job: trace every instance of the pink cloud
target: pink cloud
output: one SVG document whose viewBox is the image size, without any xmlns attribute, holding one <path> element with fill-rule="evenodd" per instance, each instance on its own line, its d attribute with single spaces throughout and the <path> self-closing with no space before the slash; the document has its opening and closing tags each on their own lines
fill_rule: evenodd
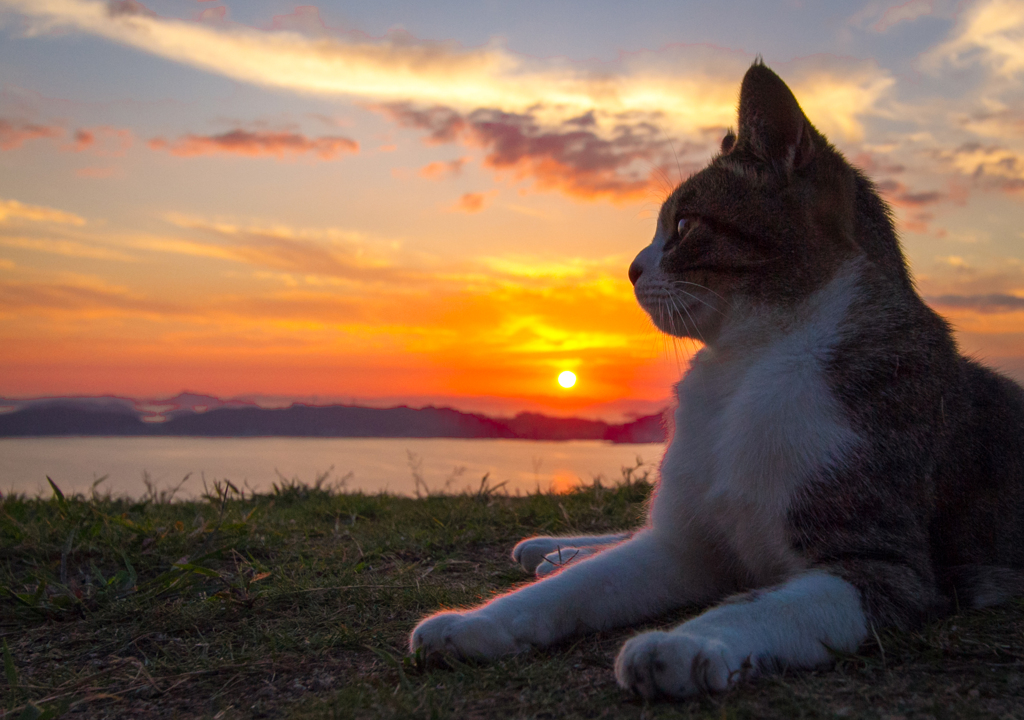
<svg viewBox="0 0 1024 720">
<path fill-rule="evenodd" d="M 461 173 L 462 167 L 471 159 L 467 157 L 463 157 L 455 160 L 445 162 L 441 161 L 433 162 L 421 168 L 418 173 L 421 177 L 429 179 L 439 179 L 444 177 L 457 175 Z"/>
<path fill-rule="evenodd" d="M 73 140 L 73 145 L 68 148 L 75 152 L 79 152 L 93 145 L 95 141 L 95 135 L 90 131 L 83 129 L 79 129 L 74 133 Z"/>
<path fill-rule="evenodd" d="M 890 204 L 901 207 L 919 208 L 949 199 L 949 194 L 938 191 L 929 191 L 913 192 L 905 184 L 892 180 L 885 180 L 876 183 L 876 187 Z"/>
<path fill-rule="evenodd" d="M 20 147 L 25 141 L 38 138 L 55 138 L 63 135 L 63 129 L 56 126 L 20 123 L 0 119 L 0 150 L 10 150 Z"/>
<path fill-rule="evenodd" d="M 120 169 L 115 167 L 84 167 L 76 170 L 75 175 L 80 178 L 99 179 L 104 179 L 119 176 L 122 174 Z"/>
<path fill-rule="evenodd" d="M 656 126 L 641 120 L 622 120 L 606 136 L 598 133 L 593 115 L 589 113 L 552 127 L 544 127 L 532 114 L 515 114 L 493 109 L 479 109 L 464 115 L 448 107 L 417 108 L 407 103 L 393 103 L 376 108 L 401 126 L 424 130 L 428 145 L 456 142 L 485 149 L 484 166 L 499 172 L 507 172 L 516 180 L 531 179 L 537 189 L 557 191 L 573 197 L 589 200 L 606 199 L 616 202 L 631 202 L 648 198 L 652 190 L 664 188 L 664 175 L 669 172 L 697 169 L 686 164 L 677 167 L 668 160 L 676 156 L 672 144 Z M 430 178 L 444 172 L 443 164 L 431 163 L 419 173 Z M 674 149 L 681 155 L 694 148 L 681 144 Z"/>
<path fill-rule="evenodd" d="M 280 15 L 275 15 L 270 27 L 275 30 L 287 30 L 299 32 L 308 35 L 316 36 L 324 34 L 327 30 L 316 6 L 305 5 L 296 7 L 293 12 Z"/>
<path fill-rule="evenodd" d="M 459 212 L 470 213 L 470 214 L 479 212 L 484 208 L 488 198 L 487 194 L 474 192 L 468 192 L 461 196 L 452 209 Z"/>
<path fill-rule="evenodd" d="M 108 14 L 112 17 L 138 15 L 148 17 L 158 17 L 155 13 L 138 0 L 109 0 L 107 7 Z"/>
<path fill-rule="evenodd" d="M 466 127 L 467 123 L 458 112 L 450 108 L 439 106 L 423 109 L 415 107 L 408 103 L 392 103 L 375 107 L 401 126 L 426 130 L 430 133 L 425 141 L 429 144 L 440 144 L 454 142 Z"/>
<path fill-rule="evenodd" d="M 313 138 L 295 132 L 279 132 L 249 131 L 238 129 L 221 134 L 205 136 L 190 134 L 171 142 L 159 137 L 149 141 L 149 147 L 155 150 L 165 150 L 176 156 L 185 157 L 218 154 L 235 154 L 253 157 L 268 156 L 279 157 L 311 153 L 323 160 L 332 160 L 344 153 L 357 153 L 360 145 L 351 139 L 339 136 L 324 136 Z"/>
<path fill-rule="evenodd" d="M 133 143 L 134 138 L 130 130 L 126 129 L 107 126 L 99 126 L 92 128 L 81 128 L 75 131 L 70 145 L 66 145 L 63 149 L 74 152 L 82 152 L 88 150 L 97 155 L 113 156 L 117 157 L 122 156 Z"/>
<path fill-rule="evenodd" d="M 910 0 L 899 5 L 888 8 L 881 17 L 871 28 L 877 32 L 885 32 L 895 25 L 907 21 L 911 21 L 923 16 L 931 14 L 934 10 L 934 0 Z"/>
<path fill-rule="evenodd" d="M 199 13 L 196 19 L 201 22 L 220 22 L 226 19 L 228 8 L 225 6 L 217 6 L 219 7 L 205 8 Z"/>
</svg>

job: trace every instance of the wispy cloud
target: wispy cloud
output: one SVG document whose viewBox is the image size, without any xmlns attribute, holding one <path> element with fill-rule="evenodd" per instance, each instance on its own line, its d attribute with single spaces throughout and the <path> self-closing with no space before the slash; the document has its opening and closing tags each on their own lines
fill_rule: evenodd
<svg viewBox="0 0 1024 720">
<path fill-rule="evenodd" d="M 625 113 L 660 113 L 667 129 L 688 132 L 734 122 L 737 79 L 752 58 L 742 53 L 725 53 L 701 46 L 675 47 L 658 52 L 627 55 L 615 63 L 598 65 L 532 59 L 510 53 L 497 42 L 475 48 L 418 39 L 398 30 L 382 38 L 328 31 L 306 11 L 300 23 L 279 24 L 280 29 L 264 30 L 231 23 L 200 23 L 157 16 L 137 1 L 105 3 L 87 0 L 0 0 L 0 6 L 22 15 L 32 34 L 71 30 L 96 35 L 165 58 L 245 82 L 309 93 L 350 96 L 375 101 L 406 101 L 424 105 L 441 103 L 464 111 L 486 107 L 521 113 L 541 105 L 549 119 L 561 120 L 593 110 L 614 115 Z M 818 111 L 819 124 L 846 134 L 860 132 L 858 115 L 868 112 L 892 82 L 875 64 L 811 58 L 789 73 L 806 108 Z"/>
<path fill-rule="evenodd" d="M 73 133 L 70 144 L 66 145 L 64 149 L 74 152 L 89 151 L 96 154 L 116 157 L 123 156 L 132 145 L 134 140 L 132 132 L 125 128 L 117 128 L 109 126 L 98 126 L 89 128 L 79 128 Z"/>
<path fill-rule="evenodd" d="M 373 250 L 362 234 L 335 229 L 297 229 L 284 226 L 261 227 L 209 221 L 201 218 L 170 215 L 166 218 L 173 226 L 193 232 L 193 237 L 188 239 L 142 238 L 132 241 L 136 248 L 220 258 L 254 266 L 292 273 L 334 277 L 366 283 L 389 282 L 409 282 L 425 276 L 420 272 L 404 269 Z"/>
<path fill-rule="evenodd" d="M 104 167 L 84 167 L 76 169 L 75 173 L 76 177 L 94 179 L 103 179 L 116 177 L 122 174 L 121 168 L 116 167 L 106 166 Z"/>
<path fill-rule="evenodd" d="M 884 32 L 901 23 L 911 21 L 930 14 L 935 10 L 935 0 L 909 0 L 906 2 L 887 8 L 880 18 L 871 28 L 877 32 Z"/>
<path fill-rule="evenodd" d="M 55 255 L 122 262 L 134 262 L 136 258 L 119 250 L 93 243 L 65 239 L 41 237 L 12 236 L 0 234 L 0 247 L 25 250 Z"/>
<path fill-rule="evenodd" d="M 181 312 L 180 308 L 174 304 L 146 298 L 123 287 L 111 285 L 100 280 L 83 276 L 77 276 L 61 280 L 42 282 L 28 282 L 20 280 L 0 280 L 0 313 L 7 314 L 29 311 L 35 313 L 57 313 L 65 316 L 90 317 L 130 314 L 141 314 L 156 319 Z"/>
<path fill-rule="evenodd" d="M 939 209 L 945 204 L 964 204 L 969 192 L 1021 193 L 1024 189 L 1024 42 L 1024 4 L 1018 0 L 979 0 L 952 14 L 948 3 L 911 2 L 890 9 L 894 17 L 922 16 L 926 9 L 953 18 L 948 37 L 922 54 L 917 61 L 922 79 L 917 86 L 897 89 L 880 114 L 904 124 L 902 132 L 890 128 L 876 131 L 876 139 L 886 138 L 876 154 L 884 153 L 905 173 L 897 183 L 891 176 L 879 184 L 889 191 L 889 200 L 913 213 L 927 205 Z M 943 178 L 946 189 L 909 190 L 909 186 L 935 183 L 936 178 Z M 919 215 L 910 217 L 909 230 L 923 230 L 927 225 Z"/>
<path fill-rule="evenodd" d="M 1024 26 L 1024 5 L 1018 0 L 984 0 L 966 9 L 956 30 L 949 40 L 930 51 L 929 56 L 932 61 L 943 61 L 958 65 L 983 63 L 1004 77 L 1012 77 L 1024 70 L 1024 45 L 1021 41 L 1021 30 Z"/>
<path fill-rule="evenodd" d="M 165 218 L 173 227 L 189 232 L 189 237 L 138 235 L 118 239 L 116 247 L 220 259 L 251 266 L 256 276 L 291 287 L 330 288 L 332 292 L 366 290 L 376 294 L 382 282 L 389 285 L 388 295 L 403 292 L 448 292 L 458 289 L 488 292 L 517 287 L 541 289 L 568 284 L 611 283 L 628 302 L 634 302 L 624 273 L 629 259 L 623 255 L 598 258 L 575 257 L 554 259 L 525 255 L 485 255 L 461 258 L 458 262 L 404 249 L 396 240 L 371 236 L 339 228 L 304 228 L 250 225 L 172 214 Z M 462 196 L 467 205 L 474 207 L 478 199 Z M 484 194 L 483 203 L 496 192 Z"/>
<path fill-rule="evenodd" d="M 933 190 L 929 191 L 913 191 L 902 183 L 892 180 L 884 180 L 876 183 L 877 188 L 890 204 L 903 207 L 917 208 L 938 203 L 946 199 L 946 194 L 942 192 Z"/>
<path fill-rule="evenodd" d="M 987 188 L 993 188 L 1011 192 L 1024 191 L 1024 153 L 999 144 L 984 144 L 980 142 L 966 142 L 950 150 L 940 150 L 936 152 L 936 157 L 957 171 L 971 178 L 977 186 Z"/>
<path fill-rule="evenodd" d="M 984 313 L 1024 312 L 1024 298 L 1013 295 L 996 293 L 969 295 L 946 295 L 930 296 L 925 299 L 932 305 L 941 309 L 966 309 Z"/>
<path fill-rule="evenodd" d="M 313 154 L 323 160 L 332 160 L 345 153 L 356 153 L 359 149 L 358 143 L 346 137 L 332 136 L 308 137 L 300 133 L 286 132 L 251 131 L 236 129 L 224 133 L 212 135 L 201 135 L 189 134 L 172 141 L 157 137 L 148 143 L 151 149 L 169 152 L 173 155 L 184 157 L 218 154 L 234 154 L 254 157 L 265 156 L 282 157 L 289 155 Z"/>
<path fill-rule="evenodd" d="M 28 140 L 39 138 L 54 138 L 62 136 L 64 132 L 61 127 L 50 125 L 44 125 L 0 119 L 0 150 L 11 150 L 19 147 Z"/>
<path fill-rule="evenodd" d="M 60 210 L 46 207 L 26 204 L 21 203 L 15 200 L 8 200 L 0 199 L 0 224 L 12 220 L 26 220 L 34 222 L 45 222 L 81 226 L 86 224 L 86 220 L 80 216 Z"/>
</svg>

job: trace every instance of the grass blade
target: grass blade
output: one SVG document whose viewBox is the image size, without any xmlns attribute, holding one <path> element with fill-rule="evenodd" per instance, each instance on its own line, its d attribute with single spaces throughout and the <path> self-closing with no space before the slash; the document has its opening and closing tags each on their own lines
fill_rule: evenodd
<svg viewBox="0 0 1024 720">
<path fill-rule="evenodd" d="M 44 714 L 42 710 L 31 701 L 27 703 L 18 719 L 21 720 L 40 720 Z"/>
<path fill-rule="evenodd" d="M 6 639 L 3 639 L 3 659 L 5 672 L 8 684 L 12 690 L 18 687 L 18 680 L 17 671 L 13 661 Z"/>
<path fill-rule="evenodd" d="M 136 572 L 126 553 L 123 550 L 121 554 L 128 573 L 127 581 L 125 584 L 126 588 L 135 588 L 137 585 L 138 577 Z"/>
<path fill-rule="evenodd" d="M 66 500 L 64 495 L 60 489 L 52 479 L 47 475 L 46 478 L 51 487 L 58 502 L 62 507 L 66 505 Z"/>
</svg>

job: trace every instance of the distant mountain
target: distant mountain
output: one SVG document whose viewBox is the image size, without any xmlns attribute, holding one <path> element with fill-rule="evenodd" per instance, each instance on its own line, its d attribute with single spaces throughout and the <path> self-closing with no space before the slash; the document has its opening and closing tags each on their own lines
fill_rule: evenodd
<svg viewBox="0 0 1024 720">
<path fill-rule="evenodd" d="M 50 403 L 34 405 L 0 415 L 0 437 L 25 436 L 82 435 L 102 435 L 129 436 L 150 434 L 147 426 L 131 407 L 118 407 L 109 409 L 102 406 L 92 407 L 88 405 L 57 401 Z"/>
<path fill-rule="evenodd" d="M 113 398 L 71 398 L 29 402 L 13 411 L 0 414 L 0 437 L 63 436 L 318 437 L 504 438 L 546 440 L 598 439 L 621 443 L 665 442 L 667 436 L 663 415 L 651 415 L 623 424 L 573 418 L 557 418 L 534 413 L 522 413 L 512 418 L 495 418 L 444 408 L 429 407 L 418 409 L 403 406 L 383 409 L 354 406 L 311 406 L 298 404 L 285 408 L 227 405 L 214 398 L 181 396 L 166 404 L 175 406 L 173 411 L 160 414 L 163 405 L 156 403 L 135 407 L 131 402 Z"/>
</svg>

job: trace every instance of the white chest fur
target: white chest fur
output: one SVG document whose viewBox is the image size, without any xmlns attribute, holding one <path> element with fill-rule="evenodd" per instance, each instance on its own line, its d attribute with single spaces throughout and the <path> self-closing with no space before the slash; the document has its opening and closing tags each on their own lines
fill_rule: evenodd
<svg viewBox="0 0 1024 720">
<path fill-rule="evenodd" d="M 813 296 L 786 331 L 765 332 L 763 325 L 727 328 L 717 344 L 701 351 L 679 385 L 674 435 L 661 466 L 661 483 L 651 509 L 651 520 L 657 535 L 689 544 L 695 541 L 712 550 L 717 562 L 726 561 L 738 585 L 761 585 L 780 580 L 801 567 L 801 559 L 790 550 L 785 535 L 785 519 L 793 494 L 825 467 L 836 465 L 858 442 L 827 382 L 825 365 L 840 336 L 842 323 L 856 291 L 857 266 L 853 263 Z M 758 343 L 745 340 L 760 335 Z"/>
</svg>

